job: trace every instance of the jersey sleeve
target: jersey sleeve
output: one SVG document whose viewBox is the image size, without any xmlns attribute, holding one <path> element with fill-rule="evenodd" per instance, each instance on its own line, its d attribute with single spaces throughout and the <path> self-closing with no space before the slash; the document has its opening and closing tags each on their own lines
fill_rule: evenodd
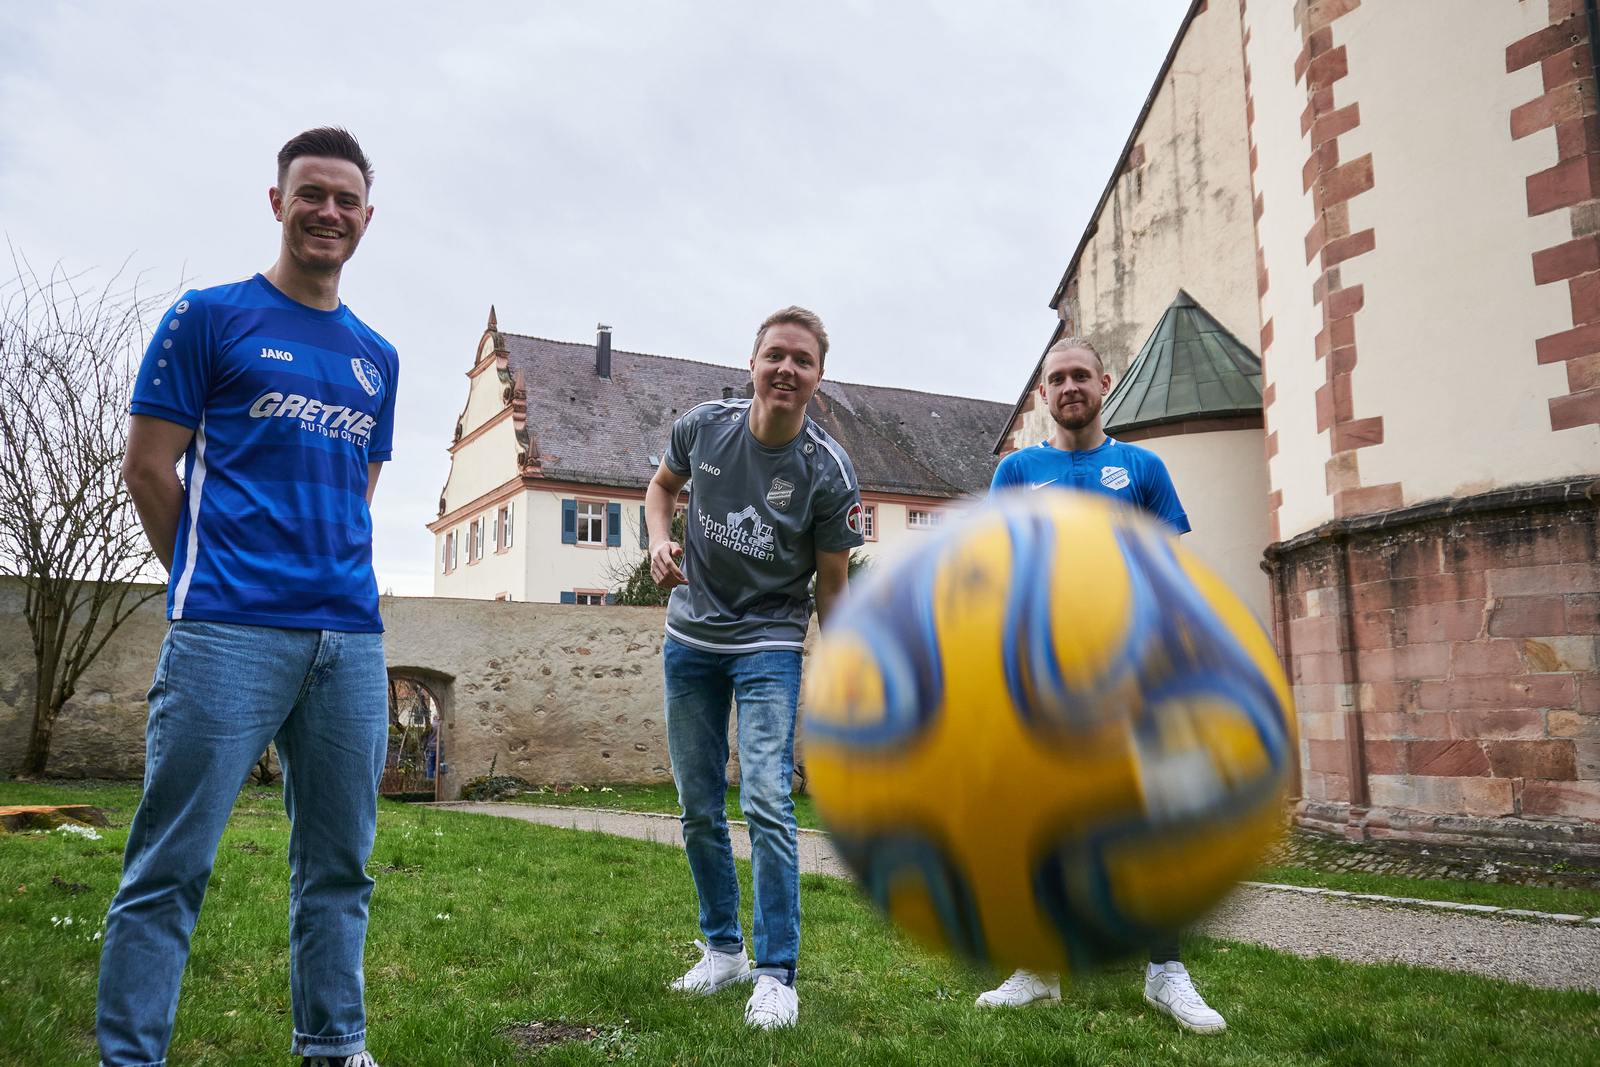
<svg viewBox="0 0 1600 1067">
<path fill-rule="evenodd" d="M 388 349 L 389 362 L 386 393 L 368 444 L 368 462 L 388 462 L 392 456 L 396 402 L 398 390 L 398 354 L 392 349 Z"/>
<path fill-rule="evenodd" d="M 860 547 L 865 543 L 862 528 L 862 506 L 858 489 L 853 484 L 847 488 L 841 481 L 832 487 L 833 491 L 820 501 L 814 528 L 814 546 L 817 551 L 833 552 L 844 551 Z"/>
<path fill-rule="evenodd" d="M 208 309 L 197 289 L 183 295 L 163 316 L 153 334 L 137 374 L 130 404 L 130 413 L 154 417 L 193 429 L 200 425 L 211 386 L 215 347 Z"/>
<path fill-rule="evenodd" d="M 993 476 L 989 492 L 991 496 L 1008 489 L 1014 488 L 1023 484 L 1023 480 L 1020 476 L 1020 464 L 1015 457 L 1020 454 L 1015 452 L 1003 458 L 998 465 Z"/>
<path fill-rule="evenodd" d="M 1141 480 L 1139 504 L 1142 508 L 1164 522 L 1179 534 L 1187 533 L 1192 529 L 1185 511 L 1177 495 L 1169 474 L 1162 460 L 1153 453 L 1147 453 L 1144 476 Z"/>
<path fill-rule="evenodd" d="M 671 433 L 667 450 L 663 458 L 664 465 L 674 473 L 684 477 L 691 476 L 690 456 L 698 423 L 698 417 L 694 411 L 689 411 L 675 421 Z"/>
</svg>

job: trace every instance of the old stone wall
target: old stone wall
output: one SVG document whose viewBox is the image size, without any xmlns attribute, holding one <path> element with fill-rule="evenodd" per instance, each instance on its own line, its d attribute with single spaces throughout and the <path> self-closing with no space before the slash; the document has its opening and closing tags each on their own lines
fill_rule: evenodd
<svg viewBox="0 0 1600 1067">
<path fill-rule="evenodd" d="M 1361 838 L 1397 837 L 1444 843 L 1488 843 L 1600 855 L 1600 674 L 1596 670 L 1600 612 L 1600 564 L 1596 564 L 1596 508 L 1583 483 L 1559 483 L 1328 525 L 1268 551 L 1275 571 L 1277 644 L 1289 667 L 1301 721 L 1303 796 L 1298 813 L 1302 824 Z"/>
<path fill-rule="evenodd" d="M 413 677 L 427 684 L 441 705 L 441 795 L 454 797 L 464 781 L 489 770 L 521 776 L 537 784 L 636 782 L 668 779 L 670 773 L 663 717 L 661 661 L 664 609 L 387 597 L 380 602 L 386 626 L 385 647 L 391 675 Z M 57 722 L 47 774 L 62 777 L 137 778 L 143 774 L 146 696 L 165 631 L 164 597 L 156 597 L 125 624 L 87 672 Z M 0 579 L 0 771 L 16 773 L 25 755 L 33 714 L 33 663 L 20 582 Z M 736 742 L 731 739 L 730 779 L 738 778 Z"/>
</svg>

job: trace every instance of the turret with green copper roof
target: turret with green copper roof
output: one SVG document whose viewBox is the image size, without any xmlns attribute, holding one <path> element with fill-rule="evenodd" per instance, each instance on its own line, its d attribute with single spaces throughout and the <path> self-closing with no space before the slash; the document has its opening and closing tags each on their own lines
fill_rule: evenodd
<svg viewBox="0 0 1600 1067">
<path fill-rule="evenodd" d="M 1103 428 L 1108 435 L 1194 421 L 1262 415 L 1262 361 L 1181 288 L 1127 371 L 1104 402 Z"/>
</svg>

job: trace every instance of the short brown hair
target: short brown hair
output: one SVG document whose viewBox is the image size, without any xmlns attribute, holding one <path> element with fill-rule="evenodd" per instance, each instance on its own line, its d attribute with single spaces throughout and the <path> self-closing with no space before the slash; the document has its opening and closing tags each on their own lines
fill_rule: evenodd
<svg viewBox="0 0 1600 1067">
<path fill-rule="evenodd" d="M 780 324 L 792 324 L 800 326 L 810 331 L 817 340 L 819 352 L 819 362 L 824 361 L 829 347 L 828 336 L 821 320 L 814 312 L 799 306 L 792 305 L 773 313 L 766 318 L 758 330 L 752 355 L 759 356 L 765 333 L 770 327 Z"/>
<path fill-rule="evenodd" d="M 351 162 L 361 170 L 368 193 L 373 181 L 372 166 L 355 137 L 342 127 L 320 127 L 303 132 L 290 140 L 280 150 L 277 157 L 278 169 L 278 185 L 281 190 L 286 180 L 288 168 L 294 159 L 309 156 L 339 159 Z"/>
<path fill-rule="evenodd" d="M 1103 359 L 1093 345 L 1085 339 L 1076 336 L 1063 338 L 1052 344 L 1045 354 L 1046 359 L 1054 353 L 1077 349 L 1086 351 L 1093 356 L 1103 374 L 1105 370 Z"/>
</svg>

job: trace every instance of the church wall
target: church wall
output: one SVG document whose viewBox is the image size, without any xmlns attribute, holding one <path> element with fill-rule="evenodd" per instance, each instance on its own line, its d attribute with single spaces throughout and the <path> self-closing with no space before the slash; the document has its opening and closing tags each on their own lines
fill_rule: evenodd
<svg viewBox="0 0 1600 1067">
<path fill-rule="evenodd" d="M 1359 356 L 1351 376 L 1357 416 L 1382 415 L 1382 440 L 1358 453 L 1362 484 L 1399 484 L 1404 505 L 1600 471 L 1600 425 L 1553 430 L 1548 398 L 1567 389 L 1563 364 L 1538 364 L 1534 340 L 1573 326 L 1565 285 L 1535 286 L 1532 253 L 1570 239 L 1570 209 L 1529 216 L 1528 176 L 1558 163 L 1557 131 L 1550 126 L 1513 141 L 1511 110 L 1542 94 L 1540 64 L 1506 73 L 1506 46 L 1548 24 L 1548 5 L 1537 0 L 1458 0 L 1449 18 L 1418 4 L 1364 4 L 1333 24 L 1335 43 L 1348 41 L 1349 75 L 1334 87 L 1360 103 L 1360 124 L 1337 137 L 1341 162 L 1371 156 L 1375 179 L 1371 190 L 1349 200 L 1350 231 L 1374 230 L 1377 247 L 1342 265 L 1342 286 L 1364 289 L 1364 306 L 1356 318 L 1355 341 Z M 1414 44 L 1420 38 L 1431 42 L 1420 54 Z"/>
<path fill-rule="evenodd" d="M 1094 342 L 1115 377 L 1125 371 L 1181 287 L 1254 351 L 1261 329 L 1255 289 L 1254 251 L 1237 6 L 1219 1 L 1195 16 L 1140 131 L 1136 147 L 1101 214 L 1059 310 L 1071 331 Z M 1048 435 L 1046 413 L 1038 412 L 1012 447 L 1022 447 Z"/>
<path fill-rule="evenodd" d="M 1182 543 L 1212 567 L 1264 623 L 1272 616 L 1268 580 L 1261 568 L 1262 551 L 1268 541 L 1265 501 L 1267 494 L 1265 465 L 1262 461 L 1263 431 L 1248 429 L 1164 436 L 1138 440 L 1137 447 L 1148 449 L 1163 459 L 1194 532 L 1183 536 Z"/>
</svg>

